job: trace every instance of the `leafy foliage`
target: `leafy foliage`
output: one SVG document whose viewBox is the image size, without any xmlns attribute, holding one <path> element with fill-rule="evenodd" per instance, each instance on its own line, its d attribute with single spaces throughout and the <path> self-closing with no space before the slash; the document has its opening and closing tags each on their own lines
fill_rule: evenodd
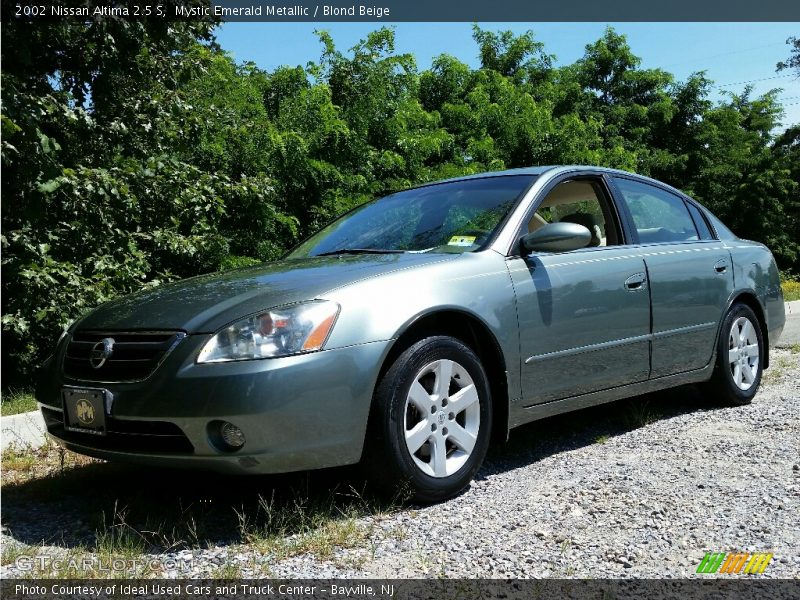
<svg viewBox="0 0 800 600">
<path fill-rule="evenodd" d="M 420 72 L 412 55 L 395 53 L 392 29 L 375 30 L 346 53 L 337 48 L 330 34 L 320 31 L 321 57 L 317 63 L 265 72 L 251 63 L 237 64 L 214 43 L 212 21 L 170 22 L 109 20 L 9 24 L 4 28 L 2 91 L 3 373 L 6 384 L 26 383 L 65 327 L 86 310 L 119 294 L 182 277 L 274 259 L 301 238 L 340 213 L 375 197 L 420 182 L 475 172 L 536 164 L 587 163 L 628 169 L 657 177 L 689 192 L 710 207 L 740 235 L 769 243 L 783 269 L 800 270 L 800 129 L 797 125 L 774 137 L 782 115 L 774 92 L 755 98 L 748 88 L 716 104 L 708 100 L 711 83 L 701 72 L 680 83 L 662 69 L 643 69 L 624 37 L 609 28 L 575 64 L 558 67 L 531 31 L 522 35 L 473 29 L 481 64 L 476 70 L 448 54 L 435 58 L 430 68 Z M 779 68 L 797 68 L 797 40 L 789 40 L 793 53 Z"/>
<path fill-rule="evenodd" d="M 786 61 L 782 61 L 777 64 L 777 70 L 780 71 L 787 69 L 793 69 L 800 74 L 800 37 L 792 36 L 787 39 L 786 42 L 791 47 L 790 56 Z"/>
</svg>

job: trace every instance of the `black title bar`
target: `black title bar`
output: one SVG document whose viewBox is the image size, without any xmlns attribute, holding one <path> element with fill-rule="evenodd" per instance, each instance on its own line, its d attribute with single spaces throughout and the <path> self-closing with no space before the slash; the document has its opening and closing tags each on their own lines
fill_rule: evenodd
<svg viewBox="0 0 800 600">
<path fill-rule="evenodd" d="M 29 0 L 25 1 L 3 0 L 3 20 L 17 19 L 32 20 L 118 18 L 141 19 L 211 19 L 225 21 L 302 22 L 544 22 L 551 21 L 594 22 L 722 22 L 787 22 L 800 21 L 800 2 L 783 0 L 673 0 L 650 2 L 642 0 L 372 0 L 367 2 L 348 0 L 288 0 L 284 3 L 258 0 L 214 0 L 208 1 L 143 0 L 132 2 L 121 2 L 113 0 Z"/>
</svg>

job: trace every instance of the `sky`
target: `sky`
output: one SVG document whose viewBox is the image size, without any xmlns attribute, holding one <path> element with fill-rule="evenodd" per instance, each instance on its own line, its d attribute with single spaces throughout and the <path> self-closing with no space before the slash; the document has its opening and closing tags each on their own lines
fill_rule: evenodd
<svg viewBox="0 0 800 600">
<path fill-rule="evenodd" d="M 545 51 L 556 56 L 556 64 L 569 64 L 582 56 L 585 46 L 601 37 L 607 24 L 626 35 L 633 52 L 642 59 L 642 68 L 663 68 L 682 81 L 693 72 L 704 71 L 715 83 L 714 98 L 722 98 L 724 91 L 741 92 L 747 83 L 753 84 L 753 93 L 757 95 L 775 88 L 783 88 L 778 97 L 785 110 L 784 125 L 800 123 L 800 81 L 792 71 L 775 72 L 776 63 L 789 57 L 789 46 L 785 43 L 788 36 L 800 36 L 800 23 L 480 23 L 483 30 L 511 30 L 517 33 L 532 29 L 537 39 L 545 43 Z M 380 27 L 382 23 L 224 23 L 216 34 L 221 47 L 232 53 L 237 62 L 251 61 L 267 71 L 282 65 L 295 66 L 318 60 L 322 50 L 313 30 L 322 29 L 330 32 L 338 49 L 345 50 L 351 48 L 370 31 Z M 472 39 L 472 25 L 468 23 L 390 23 L 396 30 L 396 52 L 414 54 L 419 70 L 429 68 L 433 57 L 445 52 L 474 67 L 479 65 L 477 46 Z"/>
</svg>

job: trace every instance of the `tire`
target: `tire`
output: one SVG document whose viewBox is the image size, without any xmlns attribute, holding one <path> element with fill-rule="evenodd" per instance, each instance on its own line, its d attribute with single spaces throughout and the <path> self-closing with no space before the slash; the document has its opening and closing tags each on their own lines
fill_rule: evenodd
<svg viewBox="0 0 800 600">
<path fill-rule="evenodd" d="M 757 392 L 760 383 L 763 370 L 764 347 L 763 336 L 758 319 L 752 309 L 744 304 L 737 303 L 732 306 L 723 320 L 717 343 L 717 357 L 714 371 L 710 380 L 705 385 L 705 390 L 712 396 L 724 404 L 738 406 L 749 404 Z"/>
<path fill-rule="evenodd" d="M 437 336 L 424 339 L 412 345 L 397 358 L 379 382 L 374 398 L 364 459 L 370 481 L 385 493 L 424 503 L 438 502 L 457 495 L 467 487 L 484 460 L 489 445 L 492 422 L 491 398 L 487 377 L 478 357 L 469 347 L 453 337 Z M 449 369 L 448 388 L 443 394 L 439 389 L 441 378 L 446 377 Z"/>
</svg>

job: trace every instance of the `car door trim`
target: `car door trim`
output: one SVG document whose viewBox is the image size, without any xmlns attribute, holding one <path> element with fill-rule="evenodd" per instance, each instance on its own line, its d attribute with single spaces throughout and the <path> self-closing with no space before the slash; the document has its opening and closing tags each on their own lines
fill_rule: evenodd
<svg viewBox="0 0 800 600">
<path fill-rule="evenodd" d="M 654 340 L 717 327 L 717 323 L 713 322 L 707 322 L 663 331 L 609 341 L 531 356 L 524 361 L 525 364 L 555 358 L 559 358 L 607 349 L 624 345 Z"/>
<path fill-rule="evenodd" d="M 616 256 L 589 256 L 590 254 L 619 249 L 623 246 L 612 246 L 585 248 L 565 253 L 565 261 L 551 264 L 549 268 L 554 268 L 569 265 L 595 262 L 599 262 L 637 258 L 645 259 L 650 256 L 676 254 L 692 252 L 699 252 L 719 250 L 727 250 L 724 246 L 717 245 L 712 247 L 690 248 L 685 248 L 670 250 L 656 250 L 649 252 L 643 251 L 623 254 Z M 717 242 L 716 240 L 708 240 L 700 242 L 677 242 L 681 244 L 690 244 Z M 625 248 L 645 248 L 649 245 L 625 246 Z M 511 269 L 512 272 L 527 271 L 529 267 L 523 269 Z M 528 257 L 515 256 L 510 258 L 515 258 L 524 260 Z M 654 243 L 653 246 L 664 245 L 663 243 Z M 541 255 L 552 253 L 539 253 Z"/>
<path fill-rule="evenodd" d="M 639 237 L 632 215 L 628 206 L 624 199 L 621 191 L 616 184 L 616 173 L 611 173 L 605 172 L 603 177 L 608 188 L 614 205 L 619 216 L 619 220 L 624 233 L 626 246 L 637 246 L 641 243 Z"/>
<path fill-rule="evenodd" d="M 583 346 L 576 347 L 532 356 L 524 360 L 525 364 L 529 364 L 533 362 L 555 358 L 559 358 L 622 346 L 623 345 L 648 341 L 652 339 L 652 334 L 643 334 L 645 335 L 636 336 L 614 340 Z"/>
<path fill-rule="evenodd" d="M 682 327 L 651 333 L 653 339 L 659 339 L 681 334 L 694 332 L 717 327 L 717 322 L 706 322 Z"/>
</svg>

